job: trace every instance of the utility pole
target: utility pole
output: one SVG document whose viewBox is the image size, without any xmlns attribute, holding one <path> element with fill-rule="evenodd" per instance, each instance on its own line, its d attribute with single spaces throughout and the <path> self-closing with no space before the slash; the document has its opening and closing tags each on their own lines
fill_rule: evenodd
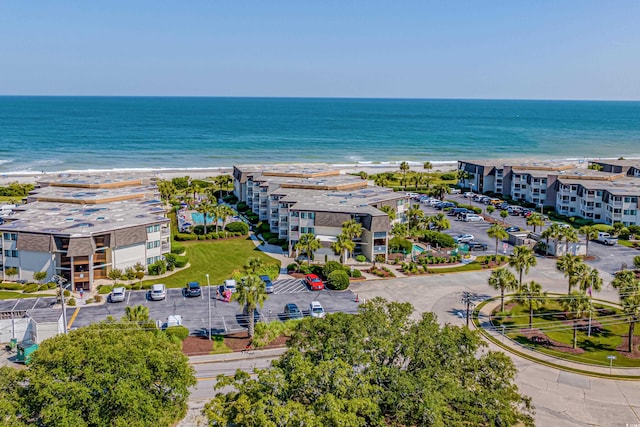
<svg viewBox="0 0 640 427">
<path fill-rule="evenodd" d="M 211 306 L 210 308 L 211 292 L 209 275 L 207 272 L 206 276 L 208 288 L 208 304 L 207 302 L 208 310 L 208 337 L 210 341 L 212 340 L 211 331 Z"/>
<path fill-rule="evenodd" d="M 473 304 L 473 300 L 474 300 L 476 296 L 473 292 L 463 291 L 462 293 L 461 302 L 466 305 L 466 324 L 467 328 L 469 328 L 470 318 L 470 310 L 472 306 L 476 306 Z"/>
</svg>

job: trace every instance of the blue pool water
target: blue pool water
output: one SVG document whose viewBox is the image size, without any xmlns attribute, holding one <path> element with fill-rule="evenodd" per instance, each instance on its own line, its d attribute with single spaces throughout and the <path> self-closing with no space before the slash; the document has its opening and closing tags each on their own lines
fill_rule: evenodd
<svg viewBox="0 0 640 427">
<path fill-rule="evenodd" d="M 420 253 L 425 252 L 425 249 L 417 245 L 413 245 L 413 251 L 419 254 L 422 254 Z"/>
<path fill-rule="evenodd" d="M 204 216 L 202 213 L 198 212 L 193 212 L 191 215 L 194 224 L 204 224 Z M 207 215 L 207 224 L 211 224 L 213 223 L 213 219 L 211 216 Z M 217 221 L 221 224 L 222 224 L 222 220 L 220 219 Z"/>
</svg>

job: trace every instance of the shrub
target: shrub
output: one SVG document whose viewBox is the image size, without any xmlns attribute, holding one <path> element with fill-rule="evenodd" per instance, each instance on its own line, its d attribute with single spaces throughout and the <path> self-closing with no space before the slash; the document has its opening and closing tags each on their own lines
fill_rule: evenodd
<svg viewBox="0 0 640 427">
<path fill-rule="evenodd" d="M 228 194 L 224 196 L 222 198 L 224 202 L 230 204 L 234 204 L 238 202 L 238 198 L 234 195 L 232 194 Z"/>
<path fill-rule="evenodd" d="M 327 284 L 330 289 L 337 290 L 346 290 L 349 286 L 349 278 L 347 274 L 344 270 L 336 270 L 329 274 L 327 280 Z"/>
<path fill-rule="evenodd" d="M 360 270 L 356 269 L 353 269 L 351 277 L 354 278 L 358 278 L 362 277 L 362 274 Z"/>
<path fill-rule="evenodd" d="M 25 293 L 32 293 L 38 291 L 39 285 L 34 283 L 32 283 L 24 286 L 23 291 Z"/>
<path fill-rule="evenodd" d="M 410 253 L 412 249 L 412 243 L 408 240 L 399 236 L 395 236 L 389 240 L 389 249 L 397 251 L 405 251 L 406 253 Z"/>
<path fill-rule="evenodd" d="M 65 297 L 67 297 L 71 296 L 71 292 L 67 289 L 65 289 L 63 294 L 64 294 Z"/>
<path fill-rule="evenodd" d="M 103 295 L 108 294 L 111 292 L 112 288 L 112 286 L 108 285 L 99 285 L 97 288 L 98 294 Z"/>
<path fill-rule="evenodd" d="M 179 241 L 184 241 L 197 240 L 198 236 L 194 233 L 178 233 L 174 235 L 174 240 Z"/>
<path fill-rule="evenodd" d="M 23 289 L 23 285 L 16 283 L 0 283 L 0 289 L 9 290 L 21 290 Z"/>
<path fill-rule="evenodd" d="M 379 254 L 375 256 L 375 261 L 379 263 L 384 263 L 385 261 L 385 255 L 381 254 Z"/>
<path fill-rule="evenodd" d="M 189 258 L 186 256 L 179 256 L 179 255 L 175 257 L 175 264 L 174 262 L 175 267 L 180 268 L 181 268 L 185 267 L 188 262 Z"/>
<path fill-rule="evenodd" d="M 75 298 L 70 298 L 67 303 L 68 306 L 72 307 L 76 306 L 76 302 Z"/>
<path fill-rule="evenodd" d="M 225 229 L 230 232 L 235 233 L 240 233 L 240 235 L 244 235 L 248 234 L 249 230 L 249 226 L 245 223 L 244 222 L 236 221 L 237 222 L 232 222 L 226 225 Z"/>
<path fill-rule="evenodd" d="M 148 273 L 151 275 L 160 275 L 166 273 L 167 269 L 167 265 L 165 261 L 163 260 L 159 260 L 148 266 Z"/>
<path fill-rule="evenodd" d="M 167 265 L 167 269 L 168 271 L 172 271 L 174 270 L 176 261 L 177 255 L 172 253 L 169 253 L 164 256 L 165 261 Z"/>
<path fill-rule="evenodd" d="M 366 257 L 363 255 L 357 255 L 355 258 L 357 262 L 363 263 L 361 262 L 366 262 Z"/>
<path fill-rule="evenodd" d="M 322 276 L 326 278 L 328 278 L 331 273 L 335 271 L 343 271 L 346 269 L 343 265 L 336 261 L 330 261 L 326 262 L 322 270 Z"/>
<path fill-rule="evenodd" d="M 189 329 L 184 326 L 171 326 L 166 329 L 165 332 L 168 336 L 177 338 L 181 341 L 184 341 L 189 335 Z"/>
<path fill-rule="evenodd" d="M 457 174 L 454 172 L 446 172 L 448 173 L 443 173 L 440 177 L 441 180 L 448 181 L 452 181 L 457 180 Z"/>
<path fill-rule="evenodd" d="M 185 246 L 181 244 L 173 242 L 171 244 L 171 253 L 179 255 L 185 252 Z"/>
<path fill-rule="evenodd" d="M 288 265 L 287 266 L 287 272 L 289 273 L 298 271 L 298 264 L 296 263 L 292 263 Z"/>
<path fill-rule="evenodd" d="M 236 206 L 236 210 L 241 213 L 246 212 L 249 208 L 246 202 L 241 201 L 239 202 L 238 202 Z"/>
<path fill-rule="evenodd" d="M 423 242 L 428 243 L 433 246 L 446 247 L 455 247 L 455 243 L 454 238 L 447 234 L 429 230 L 425 230 L 419 240 Z"/>
<path fill-rule="evenodd" d="M 139 283 L 135 283 L 137 284 L 132 284 L 131 286 L 131 290 L 140 290 L 142 287 L 143 286 Z"/>
<path fill-rule="evenodd" d="M 100 295 L 95 295 L 94 298 L 93 298 L 96 303 L 98 303 L 102 302 L 103 297 Z"/>
</svg>

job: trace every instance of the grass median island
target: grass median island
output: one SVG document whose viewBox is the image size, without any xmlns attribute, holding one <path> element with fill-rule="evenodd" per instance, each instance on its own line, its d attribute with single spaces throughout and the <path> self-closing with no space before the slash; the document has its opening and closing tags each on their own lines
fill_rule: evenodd
<svg viewBox="0 0 640 427">
<path fill-rule="evenodd" d="M 189 261 L 189 267 L 165 278 L 154 278 L 144 281 L 142 285 L 150 285 L 154 283 L 164 283 L 167 287 L 176 288 L 184 287 L 188 281 L 197 281 L 206 286 L 206 274 L 209 274 L 211 285 L 221 285 L 225 279 L 230 278 L 233 272 L 242 268 L 249 258 L 259 258 L 266 264 L 281 264 L 278 260 L 272 258 L 256 248 L 253 242 L 248 238 L 231 239 L 210 241 L 190 241 L 180 242 L 185 246 Z"/>
<path fill-rule="evenodd" d="M 31 293 L 26 293 L 0 290 L 0 300 L 13 299 L 39 298 L 40 297 L 53 297 L 57 295 L 53 294 L 49 294 Z"/>
<path fill-rule="evenodd" d="M 506 336 L 523 345 L 545 354 L 576 362 L 604 366 L 609 366 L 608 356 L 615 356 L 613 367 L 640 367 L 640 351 L 638 347 L 631 355 L 626 349 L 628 326 L 626 318 L 618 309 L 604 304 L 594 303 L 594 311 L 591 322 L 591 336 L 588 336 L 588 314 L 578 320 L 577 347 L 573 349 L 573 318 L 566 315 L 560 301 L 561 296 L 555 296 L 545 301 L 544 305 L 533 312 L 532 329 L 529 328 L 529 308 L 512 301 L 505 301 L 505 313 L 494 312 L 493 323 L 499 332 L 504 327 Z"/>
</svg>

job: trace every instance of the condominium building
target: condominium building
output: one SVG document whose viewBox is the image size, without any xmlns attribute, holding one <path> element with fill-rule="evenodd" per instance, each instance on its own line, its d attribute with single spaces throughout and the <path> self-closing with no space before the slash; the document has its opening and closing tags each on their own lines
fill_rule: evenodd
<svg viewBox="0 0 640 427">
<path fill-rule="evenodd" d="M 237 197 L 246 203 L 252 211 L 259 215 L 260 219 L 269 223 L 271 231 L 288 242 L 289 254 L 293 255 L 293 249 L 302 234 L 310 233 L 316 235 L 327 249 L 323 252 L 329 256 L 329 248 L 341 231 L 342 223 L 353 219 L 362 224 L 363 234 L 356 241 L 356 253 L 371 259 L 378 255 L 386 255 L 391 222 L 388 215 L 380 209 L 384 206 L 390 207 L 395 213 L 396 221 L 405 221 L 405 211 L 409 208 L 408 197 L 403 193 L 394 192 L 385 188 L 375 186 L 357 176 L 345 175 L 324 165 L 309 165 L 265 166 L 234 166 L 234 186 Z"/>
<path fill-rule="evenodd" d="M 600 223 L 611 224 L 618 222 L 628 225 L 640 224 L 638 201 L 640 194 L 640 162 L 627 160 L 611 161 L 597 160 L 589 164 L 598 166 L 593 169 L 589 168 L 582 162 L 538 162 L 506 164 L 502 162 L 477 162 L 459 161 L 458 167 L 471 173 L 475 171 L 483 176 L 474 176 L 471 180 L 481 192 L 493 192 L 537 205 L 552 206 L 557 212 L 566 216 L 584 218 Z M 485 176 L 497 176 L 500 170 L 502 189 L 501 191 Z"/>
<path fill-rule="evenodd" d="M 65 176 L 52 180 L 40 182 L 37 188 L 25 198 L 28 203 L 16 207 L 13 214 L 0 225 L 0 270 L 5 278 L 32 281 L 35 272 L 46 272 L 46 280 L 55 275 L 63 277 L 75 288 L 91 289 L 95 280 L 106 279 L 113 268 L 124 269 L 140 264 L 145 267 L 164 258 L 164 254 L 170 253 L 170 221 L 166 216 L 154 182 L 148 179 L 131 176 L 105 174 L 100 176 Z M 16 274 L 11 276 L 7 275 L 8 271 Z"/>
</svg>

